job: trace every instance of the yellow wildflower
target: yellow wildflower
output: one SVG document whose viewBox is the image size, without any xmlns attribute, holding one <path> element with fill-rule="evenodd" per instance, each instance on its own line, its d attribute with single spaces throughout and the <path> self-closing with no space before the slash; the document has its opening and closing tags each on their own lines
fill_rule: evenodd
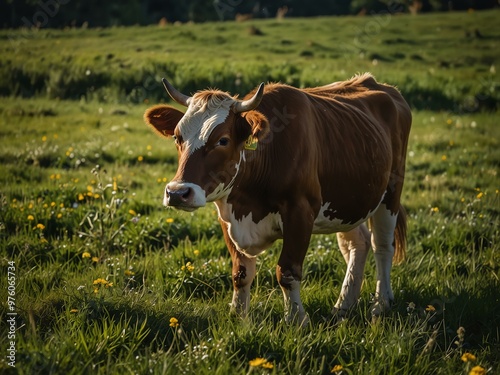
<svg viewBox="0 0 500 375">
<path fill-rule="evenodd" d="M 439 212 L 439 207 L 433 207 L 432 209 L 431 207 L 431 212 L 432 212 L 436 213 Z"/>
<path fill-rule="evenodd" d="M 134 275 L 135 273 L 133 271 L 129 270 L 125 270 L 124 274 L 126 275 L 124 276 L 129 276 L 129 277 Z"/>
<path fill-rule="evenodd" d="M 80 201 L 84 200 L 84 195 L 80 193 L 79 195 L 78 193 L 78 200 Z"/>
<path fill-rule="evenodd" d="M 476 199 L 481 199 L 484 195 L 484 193 L 483 192 L 479 192 L 476 197 L 478 198 Z"/>
<path fill-rule="evenodd" d="M 138 214 L 132 209 L 130 209 L 129 212 L 130 215 L 135 216 Z"/>
<path fill-rule="evenodd" d="M 34 220 L 34 216 L 32 215 L 28 215 L 27 219 L 30 221 L 33 221 Z"/>
<path fill-rule="evenodd" d="M 85 252 L 82 254 L 82 258 L 91 258 L 91 254 L 89 252 Z"/>
<path fill-rule="evenodd" d="M 72 309 L 71 308 L 70 313 L 77 313 L 78 311 L 78 309 Z"/>
<path fill-rule="evenodd" d="M 466 352 L 461 356 L 461 360 L 464 362 L 475 361 L 477 359 L 476 356 L 470 353 Z"/>
<path fill-rule="evenodd" d="M 249 365 L 253 367 L 260 367 L 266 363 L 267 363 L 267 360 L 264 358 L 256 358 L 254 359 L 249 361 Z"/>
<path fill-rule="evenodd" d="M 170 224 L 174 222 L 174 219 L 172 218 L 168 218 L 167 217 L 166 222 Z"/>
<path fill-rule="evenodd" d="M 425 311 L 430 312 L 435 312 L 436 310 L 434 306 L 432 305 L 428 305 L 425 310 Z"/>
<path fill-rule="evenodd" d="M 99 262 L 99 258 L 97 257 L 92 257 L 92 262 L 95 263 Z"/>
<path fill-rule="evenodd" d="M 178 318 L 177 320 L 175 317 L 171 317 L 173 318 L 170 318 L 169 325 L 170 327 L 174 327 L 174 328 L 179 326 Z"/>
<path fill-rule="evenodd" d="M 341 371 L 342 371 L 343 367 L 343 366 L 339 364 L 337 365 L 336 365 L 332 368 L 331 373 L 337 373 Z"/>
<path fill-rule="evenodd" d="M 474 366 L 469 373 L 469 375 L 485 375 L 486 373 L 486 369 L 481 366 Z"/>
<path fill-rule="evenodd" d="M 141 162 L 142 162 L 144 158 L 143 158 L 142 154 L 141 156 L 138 156 L 138 161 Z"/>
<path fill-rule="evenodd" d="M 43 136 L 42 137 L 42 142 L 46 142 L 47 140 L 47 136 L 45 135 Z"/>
<path fill-rule="evenodd" d="M 181 270 L 187 270 L 189 272 L 193 272 L 195 268 L 192 264 L 191 262 L 187 262 L 186 265 L 181 267 Z"/>
<path fill-rule="evenodd" d="M 57 216 L 58 219 L 62 218 L 62 213 L 58 213 Z"/>
<path fill-rule="evenodd" d="M 193 252 L 193 253 L 195 256 L 199 256 L 200 252 L 198 249 L 195 249 Z"/>
<path fill-rule="evenodd" d="M 275 368 L 274 367 L 273 363 L 269 362 L 265 362 L 265 363 L 261 365 L 262 368 L 271 369 Z"/>
<path fill-rule="evenodd" d="M 46 227 L 42 224 L 40 223 L 39 222 L 36 226 L 37 229 L 44 230 L 45 228 Z"/>
<path fill-rule="evenodd" d="M 108 281 L 102 278 L 99 278 L 93 281 L 93 285 L 107 285 L 108 283 Z"/>
<path fill-rule="evenodd" d="M 442 161 L 446 161 L 447 160 L 447 156 L 446 155 L 442 155 L 441 159 Z"/>
</svg>

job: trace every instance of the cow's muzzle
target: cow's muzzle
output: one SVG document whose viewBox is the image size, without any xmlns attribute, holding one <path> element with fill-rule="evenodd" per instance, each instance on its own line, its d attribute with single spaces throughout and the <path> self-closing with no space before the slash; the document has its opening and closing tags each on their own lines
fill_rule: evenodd
<svg viewBox="0 0 500 375">
<path fill-rule="evenodd" d="M 189 183 L 180 183 L 176 181 L 173 181 L 166 185 L 164 202 L 165 206 L 173 207 L 187 211 L 193 211 L 198 208 L 205 206 L 206 202 L 204 191 L 197 185 Z"/>
</svg>

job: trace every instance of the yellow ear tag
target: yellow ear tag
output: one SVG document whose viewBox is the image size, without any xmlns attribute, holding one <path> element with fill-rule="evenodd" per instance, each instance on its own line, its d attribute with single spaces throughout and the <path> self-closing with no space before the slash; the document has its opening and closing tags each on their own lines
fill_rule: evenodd
<svg viewBox="0 0 500 375">
<path fill-rule="evenodd" d="M 251 134 L 245 142 L 244 147 L 244 148 L 248 150 L 252 150 L 252 151 L 257 149 L 258 142 L 257 138 L 254 138 Z"/>
</svg>

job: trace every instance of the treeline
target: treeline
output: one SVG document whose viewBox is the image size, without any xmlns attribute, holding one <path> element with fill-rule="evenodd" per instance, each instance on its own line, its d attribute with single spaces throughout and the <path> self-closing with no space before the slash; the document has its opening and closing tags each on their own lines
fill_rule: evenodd
<svg viewBox="0 0 500 375">
<path fill-rule="evenodd" d="M 74 27 L 101 27 L 151 24 L 161 22 L 198 22 L 239 19 L 281 17 L 305 17 L 325 15 L 370 14 L 383 11 L 398 12 L 421 12 L 493 8 L 498 5 L 498 0 L 307 0 L 266 0 L 254 1 L 232 0 L 132 0 L 5 0 L 0 3 L 0 28 L 35 27 L 49 27 L 53 28 Z"/>
</svg>

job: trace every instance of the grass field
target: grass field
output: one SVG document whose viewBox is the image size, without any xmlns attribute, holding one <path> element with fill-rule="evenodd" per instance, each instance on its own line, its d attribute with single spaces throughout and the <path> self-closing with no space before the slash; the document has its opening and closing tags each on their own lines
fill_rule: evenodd
<svg viewBox="0 0 500 375">
<path fill-rule="evenodd" d="M 371 17 L 300 19 L 156 27 L 88 30 L 0 31 L 0 185 L 0 247 L 1 345 L 0 372 L 26 374 L 262 374 L 457 374 L 500 373 L 500 132 L 497 109 L 500 32 L 496 26 L 499 11 L 440 14 L 420 16 L 381 14 Z M 156 137 L 141 121 L 147 106 L 168 98 L 157 82 L 164 74 L 186 92 L 212 86 L 242 94 L 263 80 L 279 80 L 299 86 L 321 84 L 348 78 L 358 71 L 372 71 L 379 80 L 397 84 L 414 108 L 414 121 L 408 150 L 407 175 L 402 201 L 409 214 L 408 260 L 393 269 L 392 280 L 397 303 L 384 319 L 372 325 L 369 314 L 371 292 L 375 290 L 374 256 L 369 257 L 360 301 L 348 320 L 334 326 L 329 314 L 340 290 L 345 267 L 334 236 L 313 236 L 305 264 L 302 298 L 312 323 L 303 330 L 282 323 L 283 301 L 274 273 L 280 249 L 279 242 L 259 257 L 249 319 L 241 320 L 228 315 L 232 291 L 230 261 L 212 205 L 191 214 L 161 208 L 163 188 L 176 171 L 175 146 Z M 15 350 L 15 369 L 8 365 L 12 342 Z M 16 331 L 11 331 L 10 313 L 15 312 Z M 252 26 L 263 32 L 260 36 L 248 30 Z"/>
</svg>

